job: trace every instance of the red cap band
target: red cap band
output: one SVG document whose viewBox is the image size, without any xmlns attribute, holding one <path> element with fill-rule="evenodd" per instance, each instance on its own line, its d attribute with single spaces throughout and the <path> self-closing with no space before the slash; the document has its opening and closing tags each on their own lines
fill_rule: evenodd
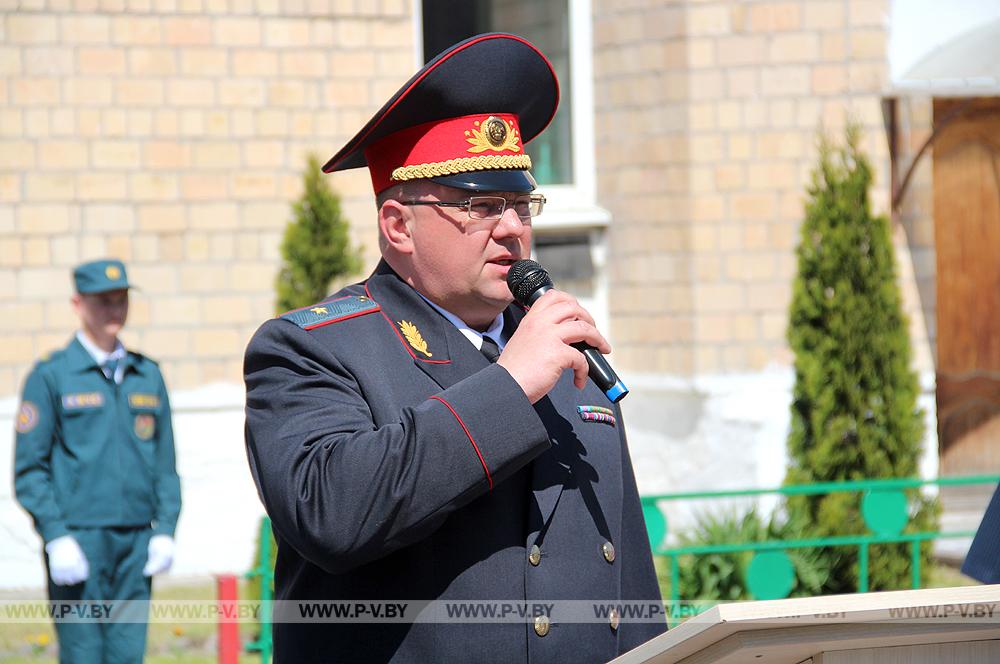
<svg viewBox="0 0 1000 664">
<path fill-rule="evenodd" d="M 470 115 L 425 123 L 398 131 L 367 147 L 365 153 L 375 193 L 380 193 L 394 183 L 424 178 L 430 178 L 474 171 L 506 169 L 527 170 L 531 168 L 530 158 L 525 154 L 516 115 L 498 113 Z"/>
</svg>

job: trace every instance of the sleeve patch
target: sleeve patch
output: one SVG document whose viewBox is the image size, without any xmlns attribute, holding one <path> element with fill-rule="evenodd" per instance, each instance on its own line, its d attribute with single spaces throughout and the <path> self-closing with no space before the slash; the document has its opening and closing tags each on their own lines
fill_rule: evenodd
<svg viewBox="0 0 1000 664">
<path fill-rule="evenodd" d="M 148 440 L 152 438 L 155 432 L 155 419 L 153 415 L 144 413 L 135 416 L 134 425 L 134 430 L 137 437 L 141 440 Z"/>
<path fill-rule="evenodd" d="M 21 404 L 16 417 L 16 432 L 22 434 L 28 433 L 35 428 L 39 420 L 39 415 L 37 407 L 32 402 L 26 401 Z"/>
<path fill-rule="evenodd" d="M 350 296 L 291 311 L 281 315 L 280 317 L 294 323 L 304 329 L 309 330 L 346 319 L 378 311 L 381 307 L 373 300 L 364 296 Z"/>
</svg>

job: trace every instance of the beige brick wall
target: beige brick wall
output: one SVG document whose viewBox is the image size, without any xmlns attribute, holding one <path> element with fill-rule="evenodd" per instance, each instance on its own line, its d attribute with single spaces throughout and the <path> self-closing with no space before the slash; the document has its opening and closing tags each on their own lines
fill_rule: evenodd
<svg viewBox="0 0 1000 664">
<path fill-rule="evenodd" d="M 0 397 L 15 393 L 34 356 L 64 344 L 76 323 L 69 309 L 69 267 L 82 260 L 113 254 L 127 261 L 138 285 L 127 342 L 162 361 L 172 387 L 190 387 L 214 380 L 239 380 L 243 347 L 258 322 L 272 314 L 278 247 L 307 151 L 330 156 L 415 69 L 411 4 L 403 0 L 245 0 L 39 0 L 0 3 L 0 321 Z M 699 1 L 593 0 L 598 201 L 615 215 L 610 234 L 611 321 L 617 362 L 625 369 L 682 374 L 749 371 L 791 361 L 784 335 L 799 223 L 820 124 L 838 133 L 849 113 L 865 124 L 867 149 L 876 167 L 875 206 L 888 210 L 888 155 L 879 103 L 886 80 L 886 0 Z M 925 340 L 933 338 L 933 230 L 926 164 L 913 184 L 898 226 L 906 300 L 912 312 L 920 365 L 933 366 Z M 367 172 L 355 171 L 332 177 L 370 268 L 377 254 Z M 919 142 L 924 110 L 908 107 L 906 149 Z"/>
<path fill-rule="evenodd" d="M 860 120 L 866 130 L 865 146 L 877 170 L 872 196 L 877 210 L 889 211 L 889 158 L 879 103 L 887 78 L 887 0 L 837 0 L 661 2 L 594 0 L 595 84 L 599 201 L 615 215 L 610 234 L 611 293 L 610 309 L 617 362 L 627 369 L 682 374 L 753 371 L 771 364 L 786 365 L 791 361 L 784 335 L 804 193 L 816 155 L 817 128 L 824 125 L 838 137 L 848 115 Z"/>
<path fill-rule="evenodd" d="M 0 397 L 15 394 L 34 357 L 65 344 L 76 324 L 69 307 L 71 265 L 83 260 L 111 255 L 124 259 L 141 291 L 134 296 L 126 342 L 161 361 L 171 387 L 182 388 L 217 380 L 240 381 L 243 348 L 256 326 L 273 313 L 273 283 L 282 231 L 290 216 L 289 203 L 299 192 L 304 155 L 312 150 L 325 159 L 343 144 L 415 68 L 411 6 L 403 0 L 276 0 L 37 0 L 0 3 L 0 321 Z M 364 243 L 369 267 L 377 251 L 367 173 L 359 171 L 330 179 L 343 198 L 356 243 Z"/>
</svg>

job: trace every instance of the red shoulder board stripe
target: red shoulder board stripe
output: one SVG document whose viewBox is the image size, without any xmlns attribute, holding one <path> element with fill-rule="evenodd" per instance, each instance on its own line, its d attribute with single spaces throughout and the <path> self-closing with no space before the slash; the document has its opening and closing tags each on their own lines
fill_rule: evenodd
<svg viewBox="0 0 1000 664">
<path fill-rule="evenodd" d="M 312 305 L 287 312 L 279 317 L 296 324 L 307 331 L 330 324 L 381 310 L 380 306 L 371 298 L 364 296 L 348 296 Z"/>
</svg>

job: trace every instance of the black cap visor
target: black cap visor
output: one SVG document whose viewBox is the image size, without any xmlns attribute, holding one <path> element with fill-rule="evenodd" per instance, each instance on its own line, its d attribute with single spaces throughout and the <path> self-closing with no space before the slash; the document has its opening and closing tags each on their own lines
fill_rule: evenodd
<svg viewBox="0 0 1000 664">
<path fill-rule="evenodd" d="M 538 185 L 530 172 L 522 170 L 484 170 L 430 178 L 433 182 L 446 186 L 476 192 L 503 192 L 526 193 L 533 191 Z"/>
</svg>

